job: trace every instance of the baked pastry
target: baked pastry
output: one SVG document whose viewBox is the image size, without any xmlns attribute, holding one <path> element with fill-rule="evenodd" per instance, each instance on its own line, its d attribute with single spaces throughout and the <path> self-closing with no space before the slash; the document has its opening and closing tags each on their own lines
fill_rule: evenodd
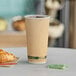
<svg viewBox="0 0 76 76">
<path fill-rule="evenodd" d="M 26 29 L 25 24 L 25 19 L 23 17 L 19 16 L 15 17 L 13 19 L 13 28 L 17 31 L 25 31 L 25 27 Z"/>
<path fill-rule="evenodd" d="M 0 63 L 11 62 L 16 60 L 17 58 L 14 54 L 10 53 L 7 52 L 1 49 L 0 50 Z"/>
</svg>

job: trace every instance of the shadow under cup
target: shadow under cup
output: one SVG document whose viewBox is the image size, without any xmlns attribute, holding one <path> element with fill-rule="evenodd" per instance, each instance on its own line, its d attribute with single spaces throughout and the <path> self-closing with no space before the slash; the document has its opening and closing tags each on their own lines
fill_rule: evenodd
<svg viewBox="0 0 76 76">
<path fill-rule="evenodd" d="M 31 63 L 38 63 L 36 64 L 42 63 L 46 63 L 47 59 L 47 53 L 48 39 L 48 31 L 50 19 L 50 17 L 46 15 L 27 15 L 29 16 L 25 16 L 26 30 L 27 44 L 27 48 L 28 62 Z"/>
</svg>

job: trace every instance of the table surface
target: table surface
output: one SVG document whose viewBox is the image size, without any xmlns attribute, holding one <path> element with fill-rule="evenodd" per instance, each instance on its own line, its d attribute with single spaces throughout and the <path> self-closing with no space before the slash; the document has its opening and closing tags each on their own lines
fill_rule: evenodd
<svg viewBox="0 0 76 76">
<path fill-rule="evenodd" d="M 21 58 L 20 59 L 17 65 L 14 66 L 9 68 L 1 67 L 0 68 L 0 76 L 6 76 L 4 75 L 9 76 L 76 76 L 76 58 L 75 60 L 76 56 L 76 49 L 71 49 L 57 48 L 48 48 L 48 62 L 45 64 L 38 64 L 40 65 L 34 64 L 28 64 L 27 61 L 27 54 L 26 56 L 27 53 L 26 48 L 2 48 L 5 50 L 9 52 L 13 53 L 17 56 Z M 61 70 L 51 69 L 47 68 L 48 63 L 49 64 L 66 64 L 70 67 L 69 68 L 65 70 Z"/>
</svg>

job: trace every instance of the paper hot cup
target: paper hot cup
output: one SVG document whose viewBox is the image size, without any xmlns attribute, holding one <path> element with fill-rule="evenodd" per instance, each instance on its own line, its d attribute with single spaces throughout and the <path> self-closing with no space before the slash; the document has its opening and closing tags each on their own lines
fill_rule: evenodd
<svg viewBox="0 0 76 76">
<path fill-rule="evenodd" d="M 38 63 L 36 64 L 41 63 L 46 63 L 47 59 L 47 54 L 48 40 L 48 30 L 50 21 L 50 17 L 46 15 L 27 15 L 29 16 L 25 16 L 26 27 L 26 31 L 27 43 L 27 48 L 28 62 L 31 63 Z"/>
</svg>

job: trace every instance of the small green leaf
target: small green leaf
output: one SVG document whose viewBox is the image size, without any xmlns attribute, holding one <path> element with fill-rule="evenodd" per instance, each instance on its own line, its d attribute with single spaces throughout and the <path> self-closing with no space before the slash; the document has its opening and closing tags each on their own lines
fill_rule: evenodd
<svg viewBox="0 0 76 76">
<path fill-rule="evenodd" d="M 63 64 L 51 64 L 47 66 L 49 67 L 47 68 L 56 69 L 61 69 L 62 70 L 68 68 L 68 66 Z"/>
</svg>

